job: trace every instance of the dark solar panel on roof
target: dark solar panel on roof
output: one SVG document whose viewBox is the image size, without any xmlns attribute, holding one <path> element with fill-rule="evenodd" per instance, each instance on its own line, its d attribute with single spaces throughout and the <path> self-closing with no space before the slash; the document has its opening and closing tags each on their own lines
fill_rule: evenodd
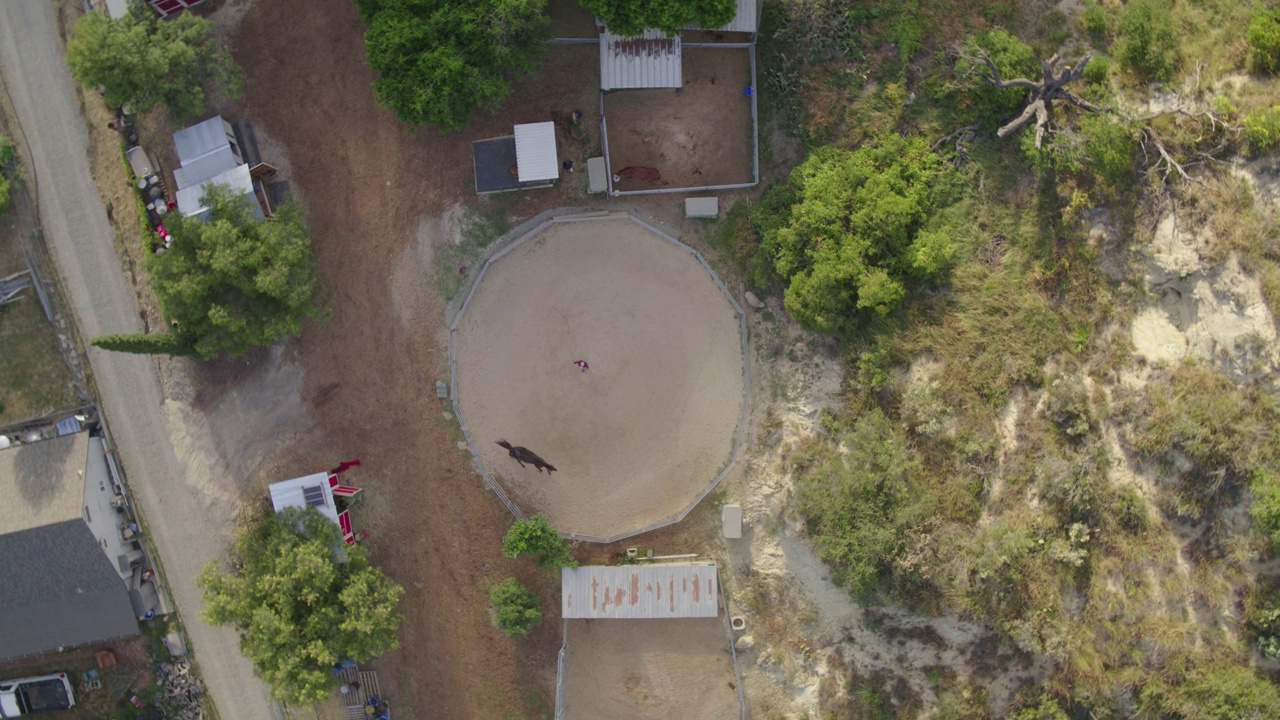
<svg viewBox="0 0 1280 720">
<path fill-rule="evenodd" d="M 316 485 L 314 486 L 307 486 L 303 488 L 304 498 L 308 505 L 314 507 L 322 507 L 326 505 L 322 486 Z"/>
</svg>

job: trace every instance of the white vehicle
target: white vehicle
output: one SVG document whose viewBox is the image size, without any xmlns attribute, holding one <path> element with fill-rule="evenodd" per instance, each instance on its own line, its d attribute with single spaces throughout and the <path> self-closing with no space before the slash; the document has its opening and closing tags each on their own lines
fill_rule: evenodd
<svg viewBox="0 0 1280 720">
<path fill-rule="evenodd" d="M 75 703 L 71 682 L 65 673 L 59 673 L 44 676 L 0 681 L 0 718 L 15 718 L 52 711 L 63 710 L 73 707 Z"/>
</svg>

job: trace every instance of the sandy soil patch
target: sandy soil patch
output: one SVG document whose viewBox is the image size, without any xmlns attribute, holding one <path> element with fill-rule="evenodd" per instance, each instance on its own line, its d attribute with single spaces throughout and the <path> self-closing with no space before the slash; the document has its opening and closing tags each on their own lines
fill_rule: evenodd
<svg viewBox="0 0 1280 720">
<path fill-rule="evenodd" d="M 602 538 L 637 529 L 681 512 L 710 484 L 729 459 L 743 401 L 743 365 L 738 314 L 694 256 L 629 220 L 609 219 L 553 225 L 491 265 L 464 314 L 457 330 L 458 403 L 485 466 L 524 506 L 546 514 L 560 531 Z M 559 470 L 549 475 L 519 465 L 495 442 L 500 439 L 532 449 Z M 572 364 L 578 358 L 590 363 L 585 373 Z"/>
<path fill-rule="evenodd" d="M 738 718 L 739 703 L 723 617 L 673 620 L 574 620 L 568 622 L 568 650 L 566 658 L 565 713 L 566 720 L 652 720 L 696 718 L 710 720 Z"/>
<path fill-rule="evenodd" d="M 750 99 L 742 91 L 751 84 L 749 57 L 746 49 L 685 48 L 683 52 L 683 87 L 675 89 L 622 90 L 608 93 L 603 100 L 612 172 L 628 166 L 657 167 L 662 177 L 657 183 L 626 179 L 614 185 L 616 190 L 645 190 L 657 187 L 695 187 L 752 182 L 753 147 Z"/>
</svg>

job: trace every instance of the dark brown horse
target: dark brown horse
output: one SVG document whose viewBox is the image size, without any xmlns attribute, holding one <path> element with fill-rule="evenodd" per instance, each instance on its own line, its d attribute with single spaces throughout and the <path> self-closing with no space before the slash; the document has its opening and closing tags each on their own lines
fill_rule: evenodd
<svg viewBox="0 0 1280 720">
<path fill-rule="evenodd" d="M 498 440 L 497 444 L 508 450 L 510 457 L 514 459 L 524 468 L 526 462 L 532 465 L 541 473 L 543 468 L 547 469 L 548 474 L 557 470 L 554 466 L 548 463 L 535 453 L 528 449 L 522 446 L 513 446 L 504 440 Z"/>
</svg>

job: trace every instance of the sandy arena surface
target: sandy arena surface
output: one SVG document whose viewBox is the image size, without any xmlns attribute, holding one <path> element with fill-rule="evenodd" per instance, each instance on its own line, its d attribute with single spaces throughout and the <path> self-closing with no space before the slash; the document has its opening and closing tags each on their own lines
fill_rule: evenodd
<svg viewBox="0 0 1280 720">
<path fill-rule="evenodd" d="M 724 617 L 665 620 L 574 620 L 569 622 L 565 690 L 565 716 L 567 720 L 689 720 L 726 720 L 739 717 L 739 704 Z"/>
<path fill-rule="evenodd" d="M 638 529 L 681 512 L 708 486 L 729 459 L 743 400 L 743 363 L 738 315 L 696 257 L 627 219 L 606 219 L 555 224 L 492 264 L 476 291 L 457 330 L 457 373 L 459 405 L 485 465 L 523 509 L 545 513 L 560 531 L 600 538 Z M 551 476 L 517 464 L 495 441 L 501 439 L 533 450 L 559 470 Z M 583 373 L 571 362 L 585 359 L 591 368 Z"/>
</svg>

